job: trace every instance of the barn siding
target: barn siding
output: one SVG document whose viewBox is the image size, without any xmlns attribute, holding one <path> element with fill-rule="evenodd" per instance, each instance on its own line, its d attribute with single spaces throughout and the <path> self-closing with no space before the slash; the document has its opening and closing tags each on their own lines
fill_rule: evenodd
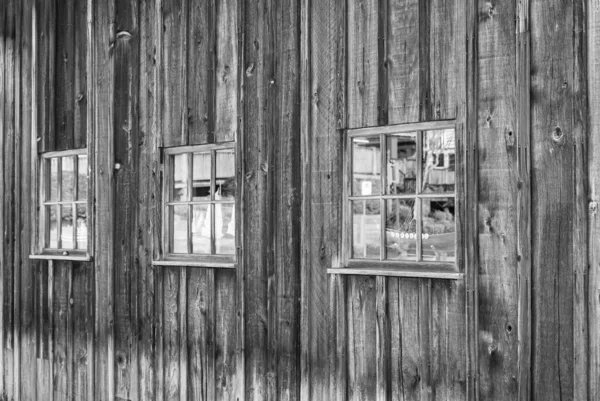
<svg viewBox="0 0 600 401">
<path fill-rule="evenodd" d="M 3 237 L 0 243 L 0 398 L 10 400 L 197 400 L 229 399 L 312 400 L 594 399 L 598 397 L 598 281 L 596 204 L 597 178 L 597 44 L 598 5 L 596 1 L 337 0 L 328 2 L 262 0 L 252 3 L 237 0 L 5 1 L 0 9 L 0 225 Z M 346 128 L 456 118 L 465 145 L 463 163 L 478 179 L 465 181 L 466 203 L 458 206 L 468 220 L 463 234 L 472 250 L 463 254 L 464 280 L 327 274 L 327 268 L 342 266 L 343 133 Z M 238 235 L 238 269 L 152 266 L 160 251 L 161 147 L 227 141 L 238 141 L 238 172 L 244 215 Z M 30 261 L 34 205 L 38 183 L 35 143 L 40 151 L 88 147 L 95 187 L 95 253 L 93 262 Z"/>
</svg>

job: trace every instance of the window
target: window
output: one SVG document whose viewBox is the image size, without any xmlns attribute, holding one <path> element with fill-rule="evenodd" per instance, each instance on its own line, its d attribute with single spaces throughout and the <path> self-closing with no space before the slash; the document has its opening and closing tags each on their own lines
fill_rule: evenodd
<svg viewBox="0 0 600 401">
<path fill-rule="evenodd" d="M 215 145 L 206 145 L 165 149 L 164 186 L 163 248 L 165 253 L 165 260 L 211 261 L 234 262 L 236 253 L 236 184 L 235 149 L 233 143 Z"/>
<path fill-rule="evenodd" d="M 88 199 L 88 161 L 86 149 L 72 150 L 46 153 L 41 155 L 40 166 L 40 196 L 38 254 L 32 257 L 46 256 L 50 258 L 58 258 L 67 257 L 89 259 L 88 246 L 90 239 L 88 229 L 89 206 Z"/>
<path fill-rule="evenodd" d="M 454 267 L 457 258 L 456 173 L 455 168 L 456 152 L 454 123 L 437 122 L 399 126 L 348 130 L 348 183 L 346 193 L 347 210 L 346 231 L 347 256 L 350 262 L 378 262 L 418 266 L 439 264 Z"/>
</svg>

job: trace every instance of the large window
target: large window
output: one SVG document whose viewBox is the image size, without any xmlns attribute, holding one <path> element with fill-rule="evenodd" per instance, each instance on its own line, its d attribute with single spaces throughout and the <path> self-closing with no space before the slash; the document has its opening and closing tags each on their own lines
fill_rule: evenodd
<svg viewBox="0 0 600 401">
<path fill-rule="evenodd" d="M 236 249 L 236 183 L 235 150 L 233 143 L 215 145 L 206 145 L 165 149 L 164 186 L 163 250 L 165 254 L 164 259 L 199 261 L 206 260 L 235 261 Z"/>
<path fill-rule="evenodd" d="M 86 149 L 43 153 L 40 162 L 40 191 L 38 252 L 33 257 L 76 257 L 88 258 L 88 244 L 91 238 L 88 229 L 89 205 L 88 198 L 88 161 Z"/>
<path fill-rule="evenodd" d="M 347 239 L 349 259 L 355 261 L 395 262 L 401 265 L 439 264 L 453 265 L 457 260 L 456 153 L 456 135 L 453 123 L 435 123 L 388 127 L 381 129 L 364 129 L 350 130 L 348 134 L 349 149 L 347 204 Z"/>
</svg>

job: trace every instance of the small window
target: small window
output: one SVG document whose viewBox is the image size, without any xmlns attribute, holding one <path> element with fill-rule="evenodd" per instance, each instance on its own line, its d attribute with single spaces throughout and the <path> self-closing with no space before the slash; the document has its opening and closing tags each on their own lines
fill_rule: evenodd
<svg viewBox="0 0 600 401">
<path fill-rule="evenodd" d="M 166 149 L 164 170 L 163 247 L 166 259 L 197 261 L 235 261 L 236 249 L 236 157 L 234 143 L 221 145 L 207 145 Z"/>
<path fill-rule="evenodd" d="M 80 149 L 57 152 L 51 152 L 41 155 L 40 166 L 40 182 L 39 239 L 38 243 L 41 255 L 61 257 L 88 257 L 89 234 L 88 229 L 89 206 L 88 199 L 88 161 L 86 149 Z"/>
<path fill-rule="evenodd" d="M 423 124 L 407 126 L 385 127 L 381 129 L 362 129 L 350 130 L 348 135 L 349 145 L 347 207 L 348 212 L 346 235 L 348 247 L 348 258 L 352 261 L 375 261 L 417 265 L 441 262 L 447 265 L 454 264 L 457 259 L 457 238 L 455 148 L 455 130 L 453 124 Z"/>
</svg>

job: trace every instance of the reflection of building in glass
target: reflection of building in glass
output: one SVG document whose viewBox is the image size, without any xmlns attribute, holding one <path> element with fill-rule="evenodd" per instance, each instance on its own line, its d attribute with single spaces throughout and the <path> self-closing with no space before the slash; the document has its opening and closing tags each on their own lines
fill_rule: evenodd
<svg viewBox="0 0 600 401">
<path fill-rule="evenodd" d="M 450 192 L 454 191 L 455 179 L 455 142 L 453 130 L 441 130 L 437 131 L 429 131 L 423 134 L 423 175 L 422 192 Z"/>
</svg>

